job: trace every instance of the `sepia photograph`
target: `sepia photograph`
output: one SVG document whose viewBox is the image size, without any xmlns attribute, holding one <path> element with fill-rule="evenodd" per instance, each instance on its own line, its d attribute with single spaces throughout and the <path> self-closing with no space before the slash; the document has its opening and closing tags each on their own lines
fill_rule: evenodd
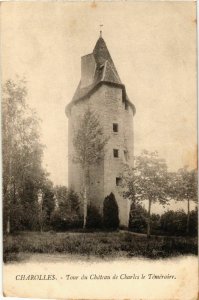
<svg viewBox="0 0 199 300">
<path fill-rule="evenodd" d="M 3 289 L 5 297 L 59 299 L 97 299 L 196 300 L 198 296 L 198 217 L 197 170 L 197 69 L 196 2 L 192 1 L 104 1 L 56 1 L 14 2 L 1 2 L 1 96 L 3 239 Z"/>
</svg>

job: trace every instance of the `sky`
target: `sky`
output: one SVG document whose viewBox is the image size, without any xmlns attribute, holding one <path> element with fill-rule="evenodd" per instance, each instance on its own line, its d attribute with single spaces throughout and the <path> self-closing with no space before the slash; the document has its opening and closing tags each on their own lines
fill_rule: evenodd
<svg viewBox="0 0 199 300">
<path fill-rule="evenodd" d="M 135 154 L 139 154 L 142 149 L 157 150 L 161 157 L 165 158 L 171 171 L 187 165 L 191 168 L 196 166 L 196 31 L 196 2 L 124 2 L 24 2 L 4 2 L 1 6 L 1 39 L 2 79 L 15 78 L 16 74 L 26 77 L 28 90 L 28 102 L 37 112 L 42 121 L 41 125 L 42 141 L 46 146 L 44 154 L 44 165 L 50 173 L 50 177 L 54 184 L 67 185 L 68 174 L 67 169 L 67 156 L 68 146 L 67 135 L 68 125 L 65 113 L 65 107 L 71 100 L 80 79 L 81 56 L 91 53 L 99 36 L 100 24 L 103 24 L 103 36 L 121 79 L 125 85 L 129 97 L 136 107 L 136 114 L 134 120 Z"/>
</svg>

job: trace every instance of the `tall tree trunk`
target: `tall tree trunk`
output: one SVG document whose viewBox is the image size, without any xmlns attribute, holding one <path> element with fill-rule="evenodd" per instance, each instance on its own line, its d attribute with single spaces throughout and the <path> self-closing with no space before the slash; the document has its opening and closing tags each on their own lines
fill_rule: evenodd
<svg viewBox="0 0 199 300">
<path fill-rule="evenodd" d="M 186 230 L 186 234 L 189 234 L 189 230 L 190 216 L 190 201 L 191 200 L 187 199 L 188 203 L 187 201 L 187 219 Z"/>
<path fill-rule="evenodd" d="M 88 200 L 87 190 L 88 176 L 88 168 L 85 167 L 83 171 L 83 190 L 84 188 L 83 195 L 83 229 L 87 228 L 86 227 L 87 214 Z"/>
<path fill-rule="evenodd" d="M 42 234 L 43 230 L 43 211 L 42 206 L 41 204 L 40 217 L 40 231 Z"/>
<path fill-rule="evenodd" d="M 153 202 L 149 199 L 148 213 L 147 226 L 147 238 L 151 237 L 150 236 L 151 230 L 151 223 L 150 225 L 151 221 L 150 218 L 151 220 L 151 202 Z"/>
<path fill-rule="evenodd" d="M 11 210 L 12 194 L 12 174 L 13 176 L 12 167 L 13 167 L 12 164 L 13 146 L 13 125 L 11 128 L 10 142 L 10 146 L 9 161 L 9 190 L 8 207 L 8 214 L 6 228 L 6 233 L 9 234 L 10 234 L 11 227 L 10 222 L 11 216 Z M 11 117 L 11 124 L 13 124 L 13 121 Z"/>
<path fill-rule="evenodd" d="M 84 187 L 83 202 L 83 212 L 84 216 L 83 221 L 83 227 L 85 230 L 86 226 L 87 212 L 87 188 L 85 183 Z"/>
<path fill-rule="evenodd" d="M 10 234 L 11 228 L 11 219 L 10 221 L 11 217 L 11 196 L 12 198 L 11 191 L 11 185 L 9 182 L 9 192 L 7 200 L 7 213 L 6 228 L 6 234 Z M 8 180 L 11 181 L 11 179 Z"/>
<path fill-rule="evenodd" d="M 10 234 L 10 211 L 8 214 L 6 226 L 6 233 L 9 234 Z"/>
<path fill-rule="evenodd" d="M 16 185 L 14 180 L 13 185 L 13 204 L 16 204 Z"/>
<path fill-rule="evenodd" d="M 39 221 L 40 231 L 42 234 L 43 230 L 43 218 L 44 220 L 43 211 L 43 193 L 41 193 L 41 196 L 40 194 L 38 202 L 39 206 Z"/>
</svg>

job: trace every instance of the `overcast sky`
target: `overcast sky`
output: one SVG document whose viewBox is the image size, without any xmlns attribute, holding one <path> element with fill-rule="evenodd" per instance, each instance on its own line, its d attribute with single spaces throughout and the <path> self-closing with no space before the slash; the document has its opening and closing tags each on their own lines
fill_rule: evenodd
<svg viewBox="0 0 199 300">
<path fill-rule="evenodd" d="M 170 168 L 175 169 L 187 164 L 191 167 L 195 167 L 196 153 L 196 41 L 195 2 L 135 2 L 95 3 L 27 2 L 3 3 L 2 8 L 2 34 L 1 41 L 2 73 L 3 81 L 17 74 L 21 76 L 25 75 L 28 82 L 28 103 L 36 109 L 42 121 L 42 142 L 47 146 L 44 155 L 44 164 L 50 173 L 51 178 L 55 184 L 67 184 L 67 119 L 65 115 L 65 107 L 71 100 L 80 78 L 80 60 L 81 56 L 91 53 L 99 36 L 99 24 L 103 24 L 103 36 L 121 78 L 126 87 L 129 98 L 135 104 L 137 112 L 134 119 L 135 135 L 135 154 L 139 153 L 141 149 L 158 150 L 161 156 L 166 159 Z"/>
</svg>

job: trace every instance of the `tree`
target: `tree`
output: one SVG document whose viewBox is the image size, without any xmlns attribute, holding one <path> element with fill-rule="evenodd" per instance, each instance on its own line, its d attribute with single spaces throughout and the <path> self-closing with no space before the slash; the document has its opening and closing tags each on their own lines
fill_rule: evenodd
<svg viewBox="0 0 199 300">
<path fill-rule="evenodd" d="M 140 203 L 140 201 L 148 200 L 147 234 L 147 237 L 150 237 L 151 227 L 151 209 L 152 203 L 158 202 L 162 204 L 166 204 L 168 200 L 168 186 L 169 178 L 167 170 L 167 166 L 165 160 L 158 157 L 158 152 L 149 152 L 145 150 L 139 156 L 135 157 L 135 168 L 131 169 L 128 168 L 124 173 L 122 182 L 123 190 L 123 196 L 129 199 L 135 203 Z"/>
<path fill-rule="evenodd" d="M 190 201 L 198 202 L 197 201 L 197 171 L 194 169 L 189 171 L 187 167 L 185 167 L 178 170 L 175 175 L 173 194 L 176 200 L 181 201 L 187 201 L 187 216 L 186 233 L 189 234 L 190 213 Z"/>
<path fill-rule="evenodd" d="M 72 215 L 71 214 L 79 216 L 80 212 L 80 203 L 78 195 L 70 188 L 69 190 L 66 186 L 56 186 L 54 189 L 55 197 L 57 201 L 58 209 L 61 218 L 63 219 L 68 217 L 68 215 Z"/>
<path fill-rule="evenodd" d="M 190 219 L 189 230 L 189 234 L 193 235 L 197 235 L 198 229 L 198 209 L 196 206 L 195 209 L 190 212 Z"/>
<path fill-rule="evenodd" d="M 58 185 L 54 187 L 54 190 L 55 200 L 57 204 L 57 209 L 60 211 L 60 215 L 61 213 L 63 214 L 68 211 L 69 207 L 67 199 L 68 200 L 67 194 L 68 196 L 68 190 L 66 186 L 65 186 Z"/>
<path fill-rule="evenodd" d="M 80 215 L 80 203 L 78 195 L 71 189 L 69 189 L 65 186 L 58 185 L 60 186 L 54 186 L 54 196 L 56 205 L 55 209 L 51 215 L 51 225 L 56 229 L 61 230 L 65 230 L 69 228 L 73 228 L 80 227 L 80 224 L 82 224 L 82 219 Z"/>
<path fill-rule="evenodd" d="M 79 125 L 74 134 L 73 144 L 75 149 L 75 154 L 73 158 L 75 162 L 80 164 L 83 172 L 83 194 L 84 214 L 84 218 L 83 227 L 86 228 L 87 209 L 88 197 L 89 175 L 89 167 L 94 164 L 99 164 L 103 158 L 104 154 L 104 148 L 108 140 L 108 138 L 104 136 L 103 130 L 101 126 L 98 118 L 96 114 L 88 108 L 85 112 L 83 116 L 80 120 Z"/>
<path fill-rule="evenodd" d="M 104 199 L 103 210 L 103 224 L 105 228 L 110 229 L 116 230 L 119 226 L 119 222 L 118 207 L 115 197 L 113 193 L 112 193 Z"/>
<path fill-rule="evenodd" d="M 91 229 L 96 229 L 101 228 L 102 224 L 102 219 L 98 209 L 95 206 L 89 205 L 88 208 L 86 224 L 86 228 Z"/>
<path fill-rule="evenodd" d="M 129 229 L 138 232 L 144 232 L 142 231 L 146 228 L 147 222 L 147 210 L 139 204 L 132 201 L 130 209 L 129 224 Z"/>
<path fill-rule="evenodd" d="M 180 235 L 184 233 L 185 232 L 186 224 L 186 213 L 182 210 L 175 211 L 169 210 L 168 211 L 161 215 L 160 222 L 161 229 L 172 235 Z"/>
<path fill-rule="evenodd" d="M 15 226 L 16 222 L 13 218 L 17 218 L 19 214 L 22 224 L 24 218 L 31 219 L 33 212 L 36 213 L 36 207 L 35 210 L 37 199 L 37 193 L 45 174 L 42 165 L 43 146 L 40 142 L 40 133 L 39 120 L 35 112 L 26 104 L 27 92 L 26 83 L 24 79 L 18 79 L 14 82 L 13 80 L 7 80 L 4 85 L 2 91 L 2 137 L 3 171 L 3 184 L 4 218 L 5 229 L 8 234 L 11 228 Z M 14 215 L 12 211 L 16 210 L 17 207 L 18 215 Z"/>
<path fill-rule="evenodd" d="M 55 202 L 53 186 L 52 182 L 50 180 L 46 180 L 42 188 L 42 201 L 41 206 L 42 204 L 41 211 L 42 223 L 43 227 L 44 225 L 48 228 L 50 226 L 50 222 L 51 216 L 54 210 L 55 206 Z M 42 229 L 41 230 L 42 232 Z"/>
<path fill-rule="evenodd" d="M 80 203 L 79 198 L 77 194 L 77 193 L 70 188 L 68 191 L 67 198 L 68 203 L 70 211 L 70 213 L 74 214 L 78 216 L 80 215 Z"/>
</svg>

